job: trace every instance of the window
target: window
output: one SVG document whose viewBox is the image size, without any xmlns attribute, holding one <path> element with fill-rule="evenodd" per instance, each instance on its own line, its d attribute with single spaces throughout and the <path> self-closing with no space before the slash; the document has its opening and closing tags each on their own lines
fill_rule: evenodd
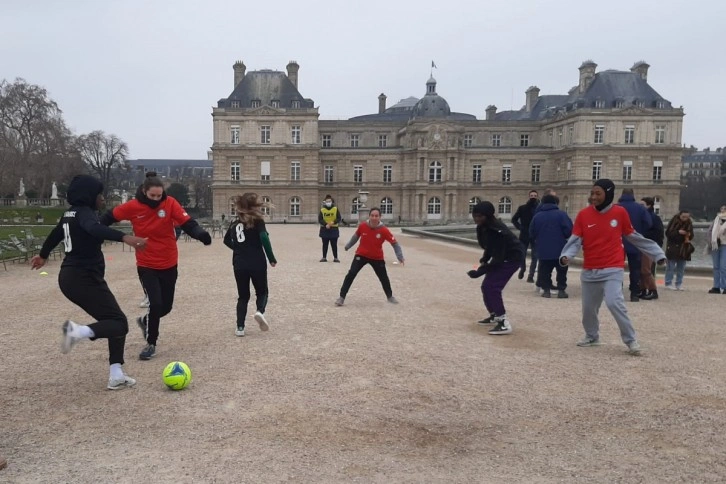
<svg viewBox="0 0 726 484">
<path fill-rule="evenodd" d="M 632 179 L 632 174 L 633 162 L 631 161 L 623 161 L 623 167 L 622 171 L 623 181 L 631 181 Z"/>
<path fill-rule="evenodd" d="M 293 125 L 291 128 L 291 135 L 292 141 L 291 139 L 292 144 L 300 144 L 301 142 L 301 126 L 299 125 Z"/>
<path fill-rule="evenodd" d="M 603 125 L 596 125 L 594 129 L 594 143 L 597 144 L 602 144 L 604 139 L 604 134 L 605 126 Z"/>
<path fill-rule="evenodd" d="M 362 205 L 362 203 L 358 197 L 356 197 L 352 200 L 351 205 L 351 214 L 358 214 L 359 209 Z"/>
<path fill-rule="evenodd" d="M 383 215 L 392 215 L 393 213 L 393 203 L 391 198 L 389 197 L 385 197 L 381 200 L 380 204 L 380 208 L 382 216 Z"/>
<path fill-rule="evenodd" d="M 572 175 L 572 166 L 571 161 L 567 161 L 567 167 L 566 176 L 566 180 L 570 180 Z"/>
<path fill-rule="evenodd" d="M 427 214 L 434 215 L 441 214 L 441 200 L 437 197 L 433 197 L 429 199 L 427 206 Z"/>
<path fill-rule="evenodd" d="M 640 100 L 636 100 L 634 103 L 637 107 L 644 108 L 645 106 L 645 102 Z"/>
<path fill-rule="evenodd" d="M 491 137 L 491 146 L 494 147 L 500 147 L 501 145 L 501 134 L 492 134 Z"/>
<path fill-rule="evenodd" d="M 618 99 L 620 100 L 616 100 L 615 105 L 616 108 L 624 108 L 625 103 L 624 102 L 622 99 Z"/>
<path fill-rule="evenodd" d="M 658 101 L 657 100 L 656 105 L 657 109 L 667 109 L 668 105 L 669 104 L 665 101 L 662 100 Z"/>
<path fill-rule="evenodd" d="M 572 125 L 571 124 L 568 128 L 568 142 L 569 144 L 573 144 L 574 142 L 574 126 Z"/>
<path fill-rule="evenodd" d="M 359 135 L 357 134 L 351 134 L 350 137 L 350 147 L 358 147 L 359 145 Z"/>
<path fill-rule="evenodd" d="M 665 142 L 665 129 L 666 129 L 665 125 L 656 125 L 655 128 L 655 143 L 658 144 L 664 144 Z"/>
<path fill-rule="evenodd" d="M 230 128 L 230 143 L 233 144 L 239 144 L 240 134 L 240 127 L 237 125 L 232 125 Z"/>
<path fill-rule="evenodd" d="M 234 108 L 240 108 L 240 101 L 236 100 L 231 102 L 231 107 Z"/>
<path fill-rule="evenodd" d="M 562 146 L 563 144 L 563 128 L 561 128 L 559 129 L 558 138 L 558 146 Z"/>
<path fill-rule="evenodd" d="M 605 108 L 605 101 L 601 100 L 596 100 L 594 103 L 594 107 L 597 108 Z"/>
<path fill-rule="evenodd" d="M 322 147 L 325 148 L 330 148 L 332 145 L 332 135 L 328 134 L 323 134 L 322 137 Z"/>
<path fill-rule="evenodd" d="M 656 197 L 658 196 L 654 197 L 654 211 L 656 215 L 660 215 L 661 207 L 661 201 L 660 197 Z"/>
<path fill-rule="evenodd" d="M 529 144 L 529 134 L 521 134 L 520 137 L 520 147 L 527 147 Z"/>
<path fill-rule="evenodd" d="M 334 169 L 332 165 L 325 165 L 324 168 L 324 183 L 327 184 L 333 184 L 334 182 Z"/>
<path fill-rule="evenodd" d="M 626 125 L 625 128 L 625 144 L 633 144 L 634 142 L 635 125 Z"/>
<path fill-rule="evenodd" d="M 511 171 L 512 165 L 510 164 L 506 164 L 502 166 L 502 175 L 501 180 L 503 184 L 510 184 L 511 182 Z"/>
<path fill-rule="evenodd" d="M 512 210 L 512 202 L 510 198 L 505 196 L 506 197 L 503 197 L 499 200 L 498 209 L 499 214 L 511 214 Z"/>
<path fill-rule="evenodd" d="M 230 179 L 233 181 L 239 181 L 240 179 L 240 162 L 238 161 L 232 161 L 230 165 Z"/>
<path fill-rule="evenodd" d="M 270 198 L 266 196 L 263 196 L 261 200 L 262 200 L 262 204 L 263 204 L 261 208 L 262 214 L 268 216 L 271 214 L 271 207 L 272 203 Z"/>
<path fill-rule="evenodd" d="M 300 181 L 301 163 L 298 161 L 292 161 L 290 167 L 290 177 L 291 181 Z"/>
<path fill-rule="evenodd" d="M 480 164 L 474 164 L 472 168 L 472 182 L 475 184 L 481 184 L 482 169 L 482 165 Z"/>
<path fill-rule="evenodd" d="M 261 182 L 265 184 L 269 183 L 270 181 L 270 177 L 271 165 L 270 161 L 263 161 L 262 160 L 260 169 L 261 173 Z"/>
<path fill-rule="evenodd" d="M 479 197 L 474 197 L 469 200 L 468 205 L 468 213 L 471 214 L 473 213 L 473 210 L 476 205 L 482 201 Z"/>
<path fill-rule="evenodd" d="M 236 205 L 237 197 L 232 197 L 230 200 L 229 212 L 230 218 L 234 218 L 237 217 L 237 212 Z"/>
<path fill-rule="evenodd" d="M 290 200 L 289 211 L 289 215 L 292 216 L 300 216 L 301 205 L 301 201 L 299 197 L 292 197 Z"/>
<path fill-rule="evenodd" d="M 378 138 L 378 147 L 383 148 L 387 147 L 387 135 L 379 135 Z"/>
<path fill-rule="evenodd" d="M 600 179 L 601 178 L 602 166 L 603 162 L 601 161 L 593 161 L 592 168 L 592 180 L 595 181 Z"/>
<path fill-rule="evenodd" d="M 357 184 L 362 184 L 363 182 L 363 166 L 361 165 L 354 165 L 353 170 L 354 168 L 354 183 Z"/>
<path fill-rule="evenodd" d="M 541 165 L 538 163 L 536 163 L 531 165 L 531 182 L 535 184 L 540 182 L 541 172 Z"/>
<path fill-rule="evenodd" d="M 270 144 L 271 127 L 268 125 L 262 125 L 260 128 L 261 140 L 261 144 Z"/>
<path fill-rule="evenodd" d="M 663 162 L 661 161 L 654 161 L 653 164 L 652 180 L 658 182 L 662 181 L 662 176 Z"/>
<path fill-rule="evenodd" d="M 252 100 L 251 103 L 251 107 L 253 108 L 257 108 L 261 106 L 261 101 L 259 100 Z"/>
<path fill-rule="evenodd" d="M 472 146 L 473 142 L 473 135 L 471 134 L 465 134 L 464 137 L 464 147 L 467 148 Z"/>
<path fill-rule="evenodd" d="M 428 178 L 429 183 L 440 183 L 442 180 L 442 165 L 439 161 L 435 161 L 429 164 L 429 170 L 429 180 Z"/>
<path fill-rule="evenodd" d="M 388 164 L 384 165 L 383 166 L 383 183 L 386 184 L 391 184 L 392 182 L 392 165 Z"/>
<path fill-rule="evenodd" d="M 271 103 L 271 107 L 275 108 L 279 108 L 280 106 L 280 101 L 278 100 L 272 100 Z"/>
<path fill-rule="evenodd" d="M 294 109 L 299 109 L 301 106 L 301 104 L 299 100 L 293 100 L 291 103 L 291 108 Z"/>
</svg>

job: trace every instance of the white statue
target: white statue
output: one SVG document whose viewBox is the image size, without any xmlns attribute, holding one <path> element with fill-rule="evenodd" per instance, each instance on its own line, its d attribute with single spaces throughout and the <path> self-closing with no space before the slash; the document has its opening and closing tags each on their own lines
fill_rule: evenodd
<svg viewBox="0 0 726 484">
<path fill-rule="evenodd" d="M 20 197 L 24 197 L 25 195 L 25 183 L 23 183 L 23 179 L 21 177 L 20 182 L 20 191 L 18 192 L 18 196 Z"/>
<path fill-rule="evenodd" d="M 55 200 L 58 199 L 57 187 L 56 182 L 53 182 L 52 184 L 52 188 L 51 199 Z"/>
<path fill-rule="evenodd" d="M 128 200 L 128 192 L 124 190 L 121 195 L 121 201 L 122 203 L 126 203 Z"/>
</svg>

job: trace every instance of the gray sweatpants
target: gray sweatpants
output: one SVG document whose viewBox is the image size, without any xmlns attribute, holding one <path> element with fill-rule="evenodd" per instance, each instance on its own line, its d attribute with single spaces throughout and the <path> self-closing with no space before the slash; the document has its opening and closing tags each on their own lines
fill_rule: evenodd
<svg viewBox="0 0 726 484">
<path fill-rule="evenodd" d="M 620 268 L 610 268 L 606 269 L 597 269 L 583 270 L 581 274 L 582 300 L 582 322 L 586 335 L 593 339 L 599 339 L 599 324 L 598 313 L 603 300 L 616 321 L 620 330 L 622 340 L 626 345 L 636 340 L 636 334 L 631 321 L 628 316 L 622 289 L 624 277 L 624 270 Z"/>
</svg>

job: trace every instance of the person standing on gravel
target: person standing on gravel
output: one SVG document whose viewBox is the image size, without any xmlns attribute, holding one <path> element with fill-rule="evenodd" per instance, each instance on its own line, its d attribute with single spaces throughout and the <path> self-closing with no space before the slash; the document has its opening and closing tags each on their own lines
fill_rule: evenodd
<svg viewBox="0 0 726 484">
<path fill-rule="evenodd" d="M 346 252 L 360 240 L 359 244 L 349 270 L 340 289 L 340 296 L 335 302 L 335 306 L 343 306 L 347 293 L 360 270 L 367 264 L 371 265 L 382 286 L 388 302 L 398 304 L 397 300 L 393 295 L 389 278 L 387 274 L 382 246 L 386 240 L 391 244 L 400 263 L 404 265 L 404 257 L 400 245 L 390 231 L 381 221 L 381 213 L 379 207 L 374 207 L 370 209 L 368 220 L 360 223 L 351 239 L 345 246 Z"/>
<path fill-rule="evenodd" d="M 339 224 L 345 222 L 342 218 L 340 212 L 331 195 L 326 195 L 321 208 L 318 214 L 319 236 L 322 240 L 322 257 L 319 262 L 327 262 L 328 247 L 332 248 L 333 262 L 339 263 L 338 252 Z"/>
<path fill-rule="evenodd" d="M 530 238 L 537 247 L 538 261 L 538 273 L 537 284 L 542 290 L 542 297 L 550 298 L 552 286 L 551 270 L 556 269 L 556 275 L 558 298 L 569 298 L 566 292 L 567 284 L 567 266 L 560 266 L 558 260 L 562 249 L 572 233 L 572 222 L 567 214 L 558 208 L 558 198 L 553 195 L 545 195 L 530 225 Z"/>
<path fill-rule="evenodd" d="M 591 190 L 591 205 L 580 211 L 575 220 L 572 234 L 560 256 L 560 264 L 566 266 L 582 247 L 584 260 L 581 274 L 582 292 L 582 322 L 586 336 L 576 344 L 581 347 L 600 346 L 598 312 L 604 298 L 606 304 L 619 326 L 622 341 L 627 345 L 629 354 L 640 355 L 641 351 L 632 322 L 628 316 L 623 293 L 624 267 L 625 255 L 622 242 L 624 238 L 637 248 L 662 265 L 665 261 L 665 254 L 657 244 L 636 232 L 625 209 L 618 205 L 613 205 L 615 185 L 609 178 L 597 180 Z"/>
<path fill-rule="evenodd" d="M 512 327 L 507 317 L 502 295 L 503 289 L 522 263 L 525 256 L 523 244 L 519 240 L 502 221 L 495 217 L 493 203 L 486 201 L 481 201 L 473 207 L 472 216 L 476 224 L 477 238 L 479 245 L 484 251 L 479 268 L 466 273 L 473 279 L 486 274 L 481 286 L 484 304 L 491 316 L 478 322 L 480 325 L 495 324 L 493 328 L 489 330 L 489 334 L 496 335 L 503 335 L 512 333 Z"/>
</svg>

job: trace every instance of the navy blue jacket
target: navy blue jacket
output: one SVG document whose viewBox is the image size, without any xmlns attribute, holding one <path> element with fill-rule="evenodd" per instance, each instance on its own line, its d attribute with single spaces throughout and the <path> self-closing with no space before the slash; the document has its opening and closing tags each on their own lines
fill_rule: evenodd
<svg viewBox="0 0 726 484">
<path fill-rule="evenodd" d="M 554 203 L 542 203 L 538 209 L 530 225 L 529 232 L 530 240 L 534 240 L 537 248 L 537 258 L 543 260 L 555 260 L 559 259 L 561 253 L 572 232 L 573 224 L 569 216 Z"/>
<path fill-rule="evenodd" d="M 634 228 L 639 234 L 644 235 L 653 225 L 653 221 L 651 216 L 645 207 L 636 201 L 633 195 L 623 194 L 618 201 L 618 205 L 622 206 L 628 213 L 632 224 Z M 631 244 L 623 237 L 623 242 L 626 252 L 631 254 L 639 252 L 637 248 Z"/>
</svg>

